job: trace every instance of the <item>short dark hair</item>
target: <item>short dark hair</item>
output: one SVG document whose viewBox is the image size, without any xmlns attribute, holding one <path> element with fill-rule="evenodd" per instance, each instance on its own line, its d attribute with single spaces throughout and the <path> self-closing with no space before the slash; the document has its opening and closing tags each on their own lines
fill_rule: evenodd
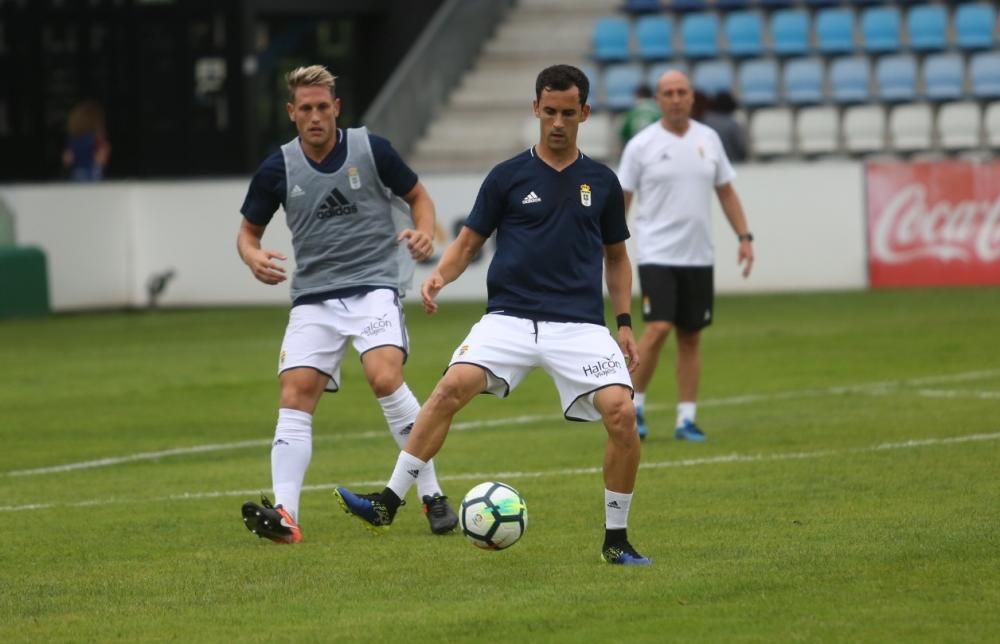
<svg viewBox="0 0 1000 644">
<path fill-rule="evenodd" d="M 579 69 L 573 66 L 560 64 L 551 66 L 542 70 L 537 77 L 535 86 L 536 100 L 540 100 L 543 90 L 556 91 L 563 91 L 568 90 L 575 86 L 579 91 L 580 105 L 586 104 L 590 85 L 587 76 Z"/>
</svg>

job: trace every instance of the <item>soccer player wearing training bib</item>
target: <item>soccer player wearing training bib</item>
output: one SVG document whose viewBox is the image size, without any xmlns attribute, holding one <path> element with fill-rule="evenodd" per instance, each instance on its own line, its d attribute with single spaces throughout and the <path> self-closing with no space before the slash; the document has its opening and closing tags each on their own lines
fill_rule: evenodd
<svg viewBox="0 0 1000 644">
<path fill-rule="evenodd" d="M 699 348 L 701 331 L 712 323 L 714 294 L 714 249 L 712 236 L 711 197 L 713 189 L 728 220 L 739 240 L 738 263 L 743 265 L 743 276 L 748 277 L 754 260 L 753 241 L 739 197 L 731 184 L 735 174 L 716 131 L 690 118 L 695 96 L 685 74 L 669 70 L 658 81 L 656 97 L 664 118 L 640 131 L 625 147 L 618 172 L 628 210 L 633 194 L 637 192 L 636 239 L 644 325 L 639 344 L 640 365 L 634 377 L 638 435 L 644 439 L 647 433 L 644 410 L 646 390 L 654 374 L 661 349 L 672 328 L 676 328 L 678 405 L 675 438 L 679 440 L 704 441 L 706 436 L 694 421 L 701 366 Z"/>
<path fill-rule="evenodd" d="M 589 115 L 587 76 L 575 67 L 558 65 L 544 69 L 536 79 L 534 112 L 540 123 L 540 143 L 494 168 L 485 179 L 466 224 L 421 289 L 426 312 L 436 312 L 435 298 L 444 286 L 458 278 L 494 231 L 498 244 L 487 275 L 488 310 L 455 351 L 446 372 L 423 407 L 386 487 L 382 493 L 359 495 L 339 486 L 335 491 L 341 506 L 376 532 L 383 532 L 392 522 L 404 496 L 442 445 L 455 415 L 478 394 L 486 392 L 506 398 L 535 367 L 545 370 L 556 384 L 565 418 L 580 421 L 603 420 L 608 436 L 604 458 L 605 500 L 605 540 L 600 554 L 609 564 L 646 565 L 651 562 L 629 544 L 626 528 L 640 456 L 630 374 L 639 359 L 629 317 L 632 271 L 625 244 L 628 234 L 621 188 L 612 170 L 580 153 L 576 145 L 578 127 Z M 617 339 L 604 326 L 603 270 L 617 320 Z"/>
<path fill-rule="evenodd" d="M 340 366 L 349 341 L 360 356 L 366 378 L 379 403 L 393 437 L 402 448 L 419 411 L 419 404 L 403 379 L 403 365 L 408 352 L 408 337 L 398 292 L 414 262 L 428 258 L 433 250 L 434 206 L 423 185 L 386 140 L 361 129 L 337 129 L 340 102 L 335 93 L 335 77 L 320 65 L 298 68 L 287 75 L 289 119 L 295 123 L 299 135 L 265 160 L 254 176 L 241 211 L 244 217 L 238 236 L 238 253 L 259 282 L 274 285 L 286 280 L 283 254 L 260 247 L 264 231 L 279 206 L 284 207 L 297 263 L 291 284 L 292 308 L 279 356 L 280 405 L 271 453 L 272 482 L 276 505 L 264 496 L 261 505 L 248 501 L 242 508 L 244 523 L 253 533 L 278 543 L 298 543 L 303 536 L 298 522 L 301 490 L 312 452 L 312 418 L 322 393 L 340 390 Z M 439 486 L 433 465 L 427 465 L 416 482 L 432 532 L 440 534 L 452 531 L 458 522 Z M 399 198 L 409 207 L 409 218 L 393 213 L 393 203 Z"/>
</svg>

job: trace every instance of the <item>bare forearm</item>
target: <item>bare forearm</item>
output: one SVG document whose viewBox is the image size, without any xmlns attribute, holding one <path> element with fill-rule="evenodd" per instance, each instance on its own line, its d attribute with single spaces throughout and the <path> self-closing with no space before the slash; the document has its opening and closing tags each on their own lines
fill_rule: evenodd
<svg viewBox="0 0 1000 644">
<path fill-rule="evenodd" d="M 749 228 L 743 207 L 738 195 L 734 189 L 728 186 L 728 189 L 720 190 L 718 195 L 721 207 L 731 226 L 737 235 L 744 235 L 749 232 Z"/>
<path fill-rule="evenodd" d="M 616 315 L 630 312 L 631 305 L 632 275 L 631 264 L 626 254 L 623 258 L 619 257 L 613 258 L 609 256 L 606 260 L 606 281 L 613 310 Z"/>
</svg>

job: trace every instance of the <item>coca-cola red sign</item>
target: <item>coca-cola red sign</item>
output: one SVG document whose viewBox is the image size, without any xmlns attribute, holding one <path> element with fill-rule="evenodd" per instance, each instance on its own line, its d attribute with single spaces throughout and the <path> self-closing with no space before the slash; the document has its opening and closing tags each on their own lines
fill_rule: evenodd
<svg viewBox="0 0 1000 644">
<path fill-rule="evenodd" d="M 943 161 L 916 163 L 871 163 L 866 166 L 870 282 L 873 287 L 1000 284 L 1000 161 L 986 162 Z"/>
</svg>

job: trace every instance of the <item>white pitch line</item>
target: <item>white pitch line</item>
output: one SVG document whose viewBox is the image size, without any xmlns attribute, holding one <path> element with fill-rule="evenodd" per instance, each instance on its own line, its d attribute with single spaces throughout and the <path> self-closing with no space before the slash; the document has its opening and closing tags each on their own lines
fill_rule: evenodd
<svg viewBox="0 0 1000 644">
<path fill-rule="evenodd" d="M 641 469 L 659 469 L 747 463 L 769 463 L 787 461 L 804 460 L 934 446 L 945 446 L 965 443 L 1000 440 L 1000 432 L 941 438 L 912 439 L 900 442 L 884 443 L 858 448 L 829 449 L 800 452 L 745 454 L 736 453 L 711 457 L 673 460 L 639 464 Z M 187 492 L 147 499 L 131 498 L 111 498 L 93 499 L 69 503 L 39 503 L 16 506 L 0 506 L 0 512 L 10 512 L 57 508 L 61 507 L 74 508 L 114 504 L 152 503 L 170 501 L 202 500 L 211 498 L 254 497 L 260 490 L 235 490 L 231 491 Z M 522 479 L 601 474 L 602 467 L 582 467 L 532 471 L 481 472 L 442 476 L 441 481 L 517 480 Z M 351 481 L 345 485 L 350 488 L 384 487 L 384 481 L 369 481 Z M 337 483 L 304 486 L 303 491 L 326 491 L 335 488 Z"/>
<path fill-rule="evenodd" d="M 979 391 L 949 390 L 923 389 L 918 391 L 919 395 L 927 397 L 938 398 L 948 398 L 952 399 L 959 398 L 970 398 L 990 400 L 995 399 L 1000 399 L 1000 391 Z"/>
<path fill-rule="evenodd" d="M 698 404 L 703 407 L 718 407 L 852 393 L 886 394 L 901 387 L 985 379 L 1000 375 L 1000 369 L 995 369 L 891 381 L 878 381 L 867 383 L 761 394 L 753 394 L 705 400 Z M 269 446 L 271 442 L 269 438 L 225 443 L 201 445 L 149 452 L 43 467 L 8 471 L 4 474 L 9 477 L 33 476 L 105 467 L 182 455 L 207 453 Z M 457 422 L 452 425 L 453 431 L 465 431 L 492 427 L 530 424 L 563 420 L 562 415 L 544 414 Z M 315 442 L 383 438 L 387 432 L 371 430 L 313 437 Z M 649 404 L 646 409 L 654 411 L 670 406 L 665 404 Z M 978 396 L 989 399 L 995 396 Z M 939 397 L 949 397 L 944 394 Z"/>
</svg>

